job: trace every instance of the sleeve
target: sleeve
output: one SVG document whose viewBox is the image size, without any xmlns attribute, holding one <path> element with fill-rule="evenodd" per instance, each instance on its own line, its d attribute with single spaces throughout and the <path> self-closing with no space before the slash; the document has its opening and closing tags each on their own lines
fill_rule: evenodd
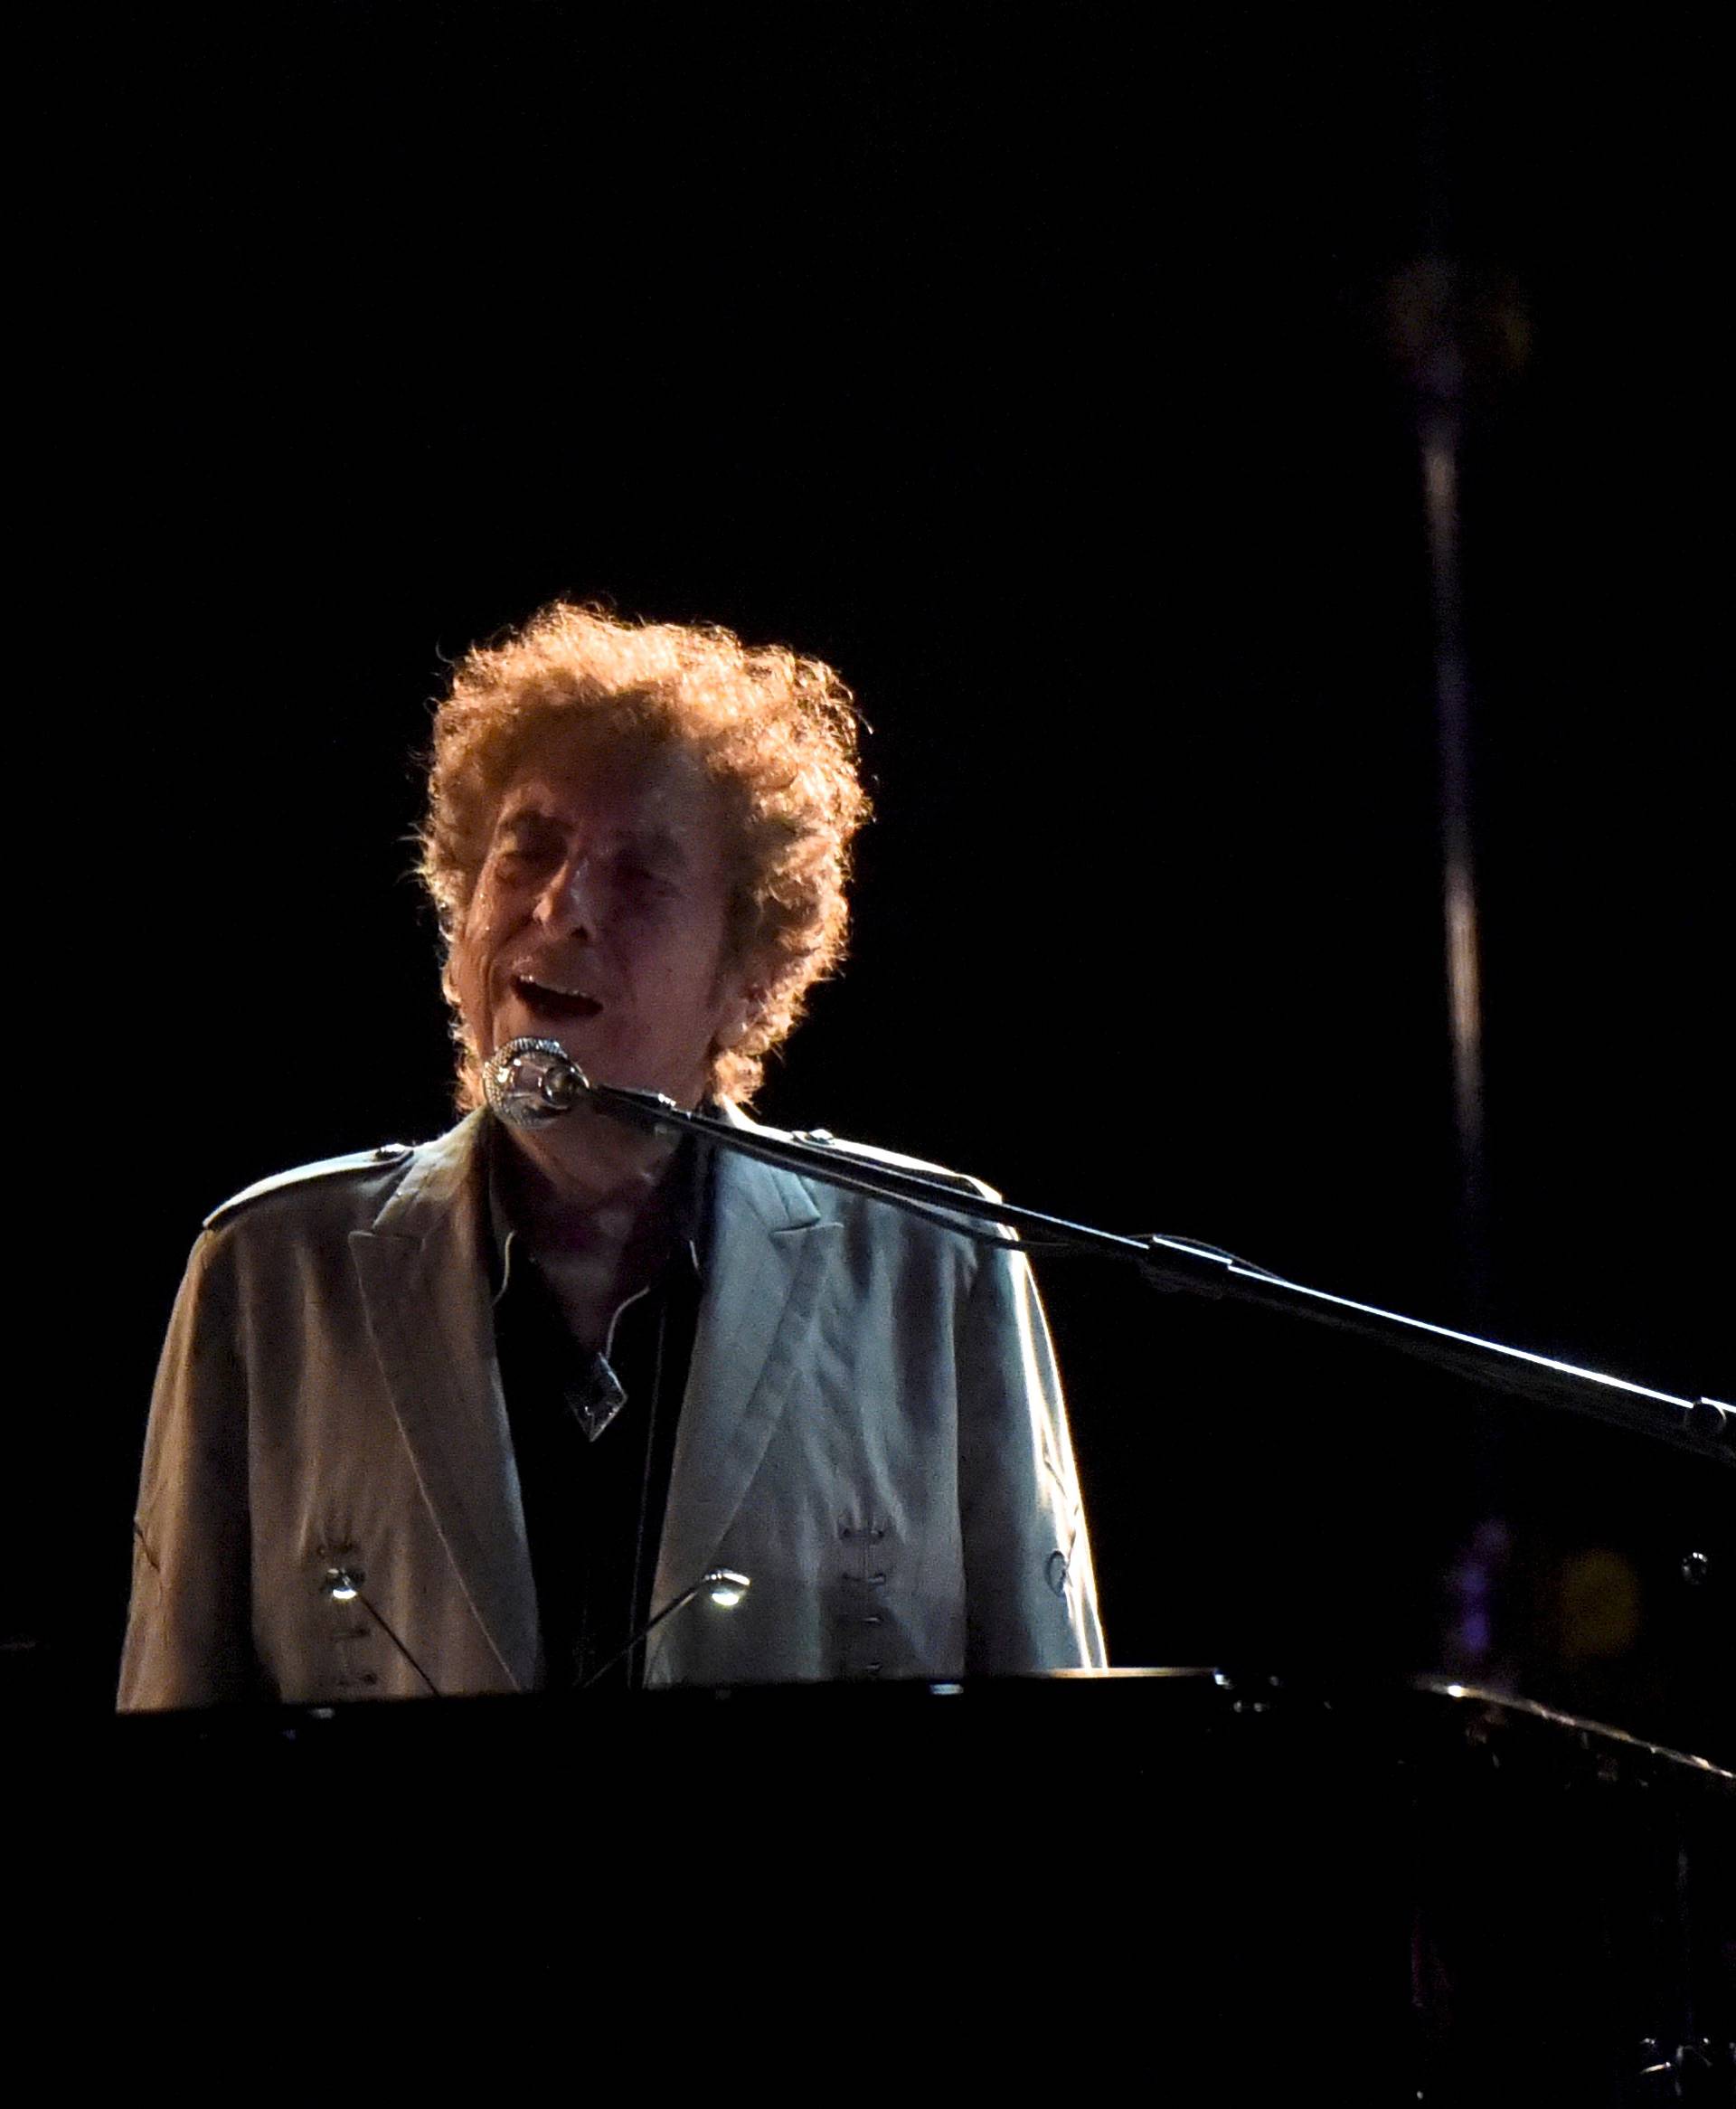
<svg viewBox="0 0 1736 2109">
<path fill-rule="evenodd" d="M 121 1712 L 206 1707 L 259 1696 L 251 1641 L 250 1538 L 248 1498 L 248 1404 L 244 1368 L 236 1343 L 232 1298 L 223 1292 L 217 1239 L 207 1232 L 194 1249 L 179 1291 L 160 1359 L 148 1423 L 135 1522 L 132 1590 L 117 1703 Z"/>
<path fill-rule="evenodd" d="M 967 1668 L 974 1673 L 1003 1674 L 1107 1665 L 1090 1547 L 1057 1366 L 1044 1314 L 1028 1261 L 1020 1252 L 987 1252 L 971 1291 L 962 1334 L 959 1380 L 959 1491 L 965 1566 Z"/>
</svg>

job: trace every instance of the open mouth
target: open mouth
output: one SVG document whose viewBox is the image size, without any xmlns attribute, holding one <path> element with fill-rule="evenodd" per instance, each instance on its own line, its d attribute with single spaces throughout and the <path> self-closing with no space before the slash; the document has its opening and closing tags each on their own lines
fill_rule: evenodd
<svg viewBox="0 0 1736 2109">
<path fill-rule="evenodd" d="M 524 975 L 514 975 L 512 980 L 512 989 L 526 1008 L 549 1020 L 566 1023 L 586 1020 L 597 1017 L 602 1007 L 599 1002 L 580 993 L 560 988 Z"/>
</svg>

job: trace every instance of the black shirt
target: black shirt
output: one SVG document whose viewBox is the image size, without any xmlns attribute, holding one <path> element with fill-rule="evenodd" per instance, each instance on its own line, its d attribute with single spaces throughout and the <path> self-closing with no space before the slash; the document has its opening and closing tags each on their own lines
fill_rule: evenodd
<svg viewBox="0 0 1736 2109">
<path fill-rule="evenodd" d="M 642 1648 L 611 1664 L 648 1622 L 681 1407 L 692 1356 L 701 1291 L 701 1241 L 709 1199 L 694 1145 L 687 1143 L 670 1169 L 675 1220 L 665 1259 L 649 1285 L 618 1307 L 601 1353 L 588 1351 L 572 1337 L 552 1286 L 495 1206 L 495 1338 L 535 1581 L 549 1689 L 581 1687 L 602 1669 L 599 1687 L 637 1687 L 642 1673 Z"/>
</svg>

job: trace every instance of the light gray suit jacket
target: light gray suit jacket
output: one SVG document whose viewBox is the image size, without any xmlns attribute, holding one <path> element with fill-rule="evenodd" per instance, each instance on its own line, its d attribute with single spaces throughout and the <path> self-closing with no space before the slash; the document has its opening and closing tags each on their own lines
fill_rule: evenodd
<svg viewBox="0 0 1736 2109">
<path fill-rule="evenodd" d="M 211 1217 L 191 1259 L 163 1352 L 146 1445 L 119 1702 L 123 1710 L 194 1707 L 250 1698 L 296 1702 L 532 1690 L 542 1679 L 536 1596 L 494 1344 L 482 1114 L 433 1142 L 304 1168 L 250 1189 Z M 1051 1343 L 1026 1261 L 879 1204 L 724 1150 L 716 1167 L 711 1252 L 673 1471 L 653 1606 L 665 1605 L 714 1565 L 741 1569 L 753 1586 L 733 1611 L 700 1600 L 660 1626 L 647 1650 L 646 1682 L 737 1682 L 1013 1672 L 1104 1662 L 1090 1555 Z"/>
</svg>

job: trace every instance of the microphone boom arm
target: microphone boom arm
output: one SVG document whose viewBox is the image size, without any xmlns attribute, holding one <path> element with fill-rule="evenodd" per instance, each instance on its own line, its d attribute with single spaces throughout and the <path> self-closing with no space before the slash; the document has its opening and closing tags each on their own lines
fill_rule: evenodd
<svg viewBox="0 0 1736 2109">
<path fill-rule="evenodd" d="M 1736 1466 L 1736 1406 L 1707 1396 L 1691 1399 L 1287 1280 L 1218 1249 L 1168 1236 L 1118 1234 L 983 1196 L 973 1187 L 856 1156 L 816 1137 L 772 1135 L 741 1129 L 714 1116 L 683 1109 L 663 1094 L 590 1083 L 557 1041 L 517 1038 L 495 1051 L 484 1067 L 487 1102 L 497 1115 L 515 1126 L 540 1126 L 584 1104 L 642 1128 L 690 1135 L 835 1187 L 867 1195 L 995 1246 L 1019 1244 L 1018 1232 L 1031 1232 L 1043 1245 L 1131 1262 L 1156 1288 L 1238 1300 L 1360 1336 L 1506 1394 L 1628 1428 L 1727 1465 Z"/>
</svg>

